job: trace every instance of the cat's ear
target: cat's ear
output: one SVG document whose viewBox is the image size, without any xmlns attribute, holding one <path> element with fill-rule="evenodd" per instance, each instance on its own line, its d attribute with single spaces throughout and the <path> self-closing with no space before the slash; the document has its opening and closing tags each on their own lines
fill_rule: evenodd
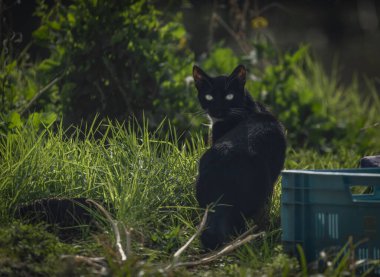
<svg viewBox="0 0 380 277">
<path fill-rule="evenodd" d="M 228 83 L 230 83 L 233 81 L 237 81 L 241 87 L 244 87 L 246 80 L 246 68 L 242 65 L 238 65 L 233 71 L 229 77 Z"/>
<path fill-rule="evenodd" d="M 210 77 L 200 68 L 198 66 L 194 65 L 193 68 L 193 76 L 195 83 L 196 86 L 198 90 L 206 85 L 211 85 Z"/>
</svg>

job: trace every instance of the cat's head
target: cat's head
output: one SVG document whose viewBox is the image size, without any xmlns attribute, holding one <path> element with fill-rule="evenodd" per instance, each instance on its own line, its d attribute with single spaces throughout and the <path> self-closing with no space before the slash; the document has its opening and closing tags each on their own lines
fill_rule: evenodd
<svg viewBox="0 0 380 277">
<path fill-rule="evenodd" d="M 242 65 L 237 66 L 229 76 L 224 76 L 210 77 L 200 68 L 194 65 L 193 70 L 193 76 L 198 93 L 198 98 L 201 106 L 212 119 L 214 121 L 222 120 L 234 115 L 245 108 L 246 95 L 244 87 L 246 79 L 246 68 Z"/>
</svg>

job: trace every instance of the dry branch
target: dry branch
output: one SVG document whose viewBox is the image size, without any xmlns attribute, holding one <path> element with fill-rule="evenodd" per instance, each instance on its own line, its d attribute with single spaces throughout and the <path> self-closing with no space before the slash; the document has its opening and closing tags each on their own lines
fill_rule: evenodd
<svg viewBox="0 0 380 277">
<path fill-rule="evenodd" d="M 119 230 L 117 225 L 117 221 L 113 219 L 109 212 L 102 206 L 94 200 L 89 199 L 85 201 L 92 203 L 105 215 L 105 216 L 110 223 L 113 229 L 115 236 L 116 243 L 116 247 L 120 255 L 121 261 L 125 261 L 127 258 L 127 257 L 125 253 L 121 244 L 121 239 Z"/>
<path fill-rule="evenodd" d="M 183 262 L 178 262 L 180 255 L 186 250 L 196 237 L 200 235 L 206 225 L 209 208 L 207 208 L 201 222 L 198 227 L 194 235 L 178 250 L 176 252 L 173 257 L 172 262 L 164 269 L 167 270 L 172 269 L 178 267 L 191 267 L 195 266 L 209 263 L 215 260 L 224 255 L 228 254 L 242 245 L 252 240 L 263 236 L 266 232 L 261 232 L 257 234 L 251 234 L 258 226 L 254 226 L 223 247 L 221 250 L 212 252 L 195 261 Z"/>
<path fill-rule="evenodd" d="M 172 268 L 177 267 L 192 267 L 194 266 L 206 264 L 216 260 L 216 259 L 233 251 L 242 245 L 251 241 L 256 238 L 261 237 L 265 234 L 265 232 L 261 232 L 257 234 L 246 235 L 245 237 L 241 237 L 241 236 L 225 246 L 219 251 L 213 252 L 207 255 L 201 259 L 194 261 L 193 261 L 178 263 L 172 266 Z"/>
<path fill-rule="evenodd" d="M 39 97 L 47 91 L 54 85 L 59 81 L 61 80 L 63 76 L 59 76 L 61 77 L 57 77 L 54 79 L 48 84 L 43 88 L 37 92 L 33 98 L 23 107 L 19 110 L 19 112 L 22 116 L 26 111 L 28 111 L 30 108 Z"/>
<path fill-rule="evenodd" d="M 78 255 L 62 255 L 60 258 L 63 260 L 70 260 L 74 262 L 76 264 L 85 264 L 91 267 L 94 271 L 94 273 L 101 275 L 108 275 L 109 270 L 107 264 L 106 259 L 103 257 L 89 257 Z"/>
<path fill-rule="evenodd" d="M 203 230 L 207 221 L 208 214 L 209 210 L 209 208 L 207 207 L 203 216 L 202 220 L 193 236 L 178 250 L 176 252 L 173 256 L 173 258 L 172 263 L 165 269 L 168 269 L 177 264 L 180 256 L 188 247 L 193 241 L 194 239 L 198 237 Z"/>
</svg>

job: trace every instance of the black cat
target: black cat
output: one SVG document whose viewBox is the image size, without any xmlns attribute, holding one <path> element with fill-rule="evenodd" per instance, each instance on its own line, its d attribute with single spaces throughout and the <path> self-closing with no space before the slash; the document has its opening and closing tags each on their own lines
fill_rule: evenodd
<svg viewBox="0 0 380 277">
<path fill-rule="evenodd" d="M 210 77 L 197 66 L 193 66 L 193 74 L 200 104 L 210 118 L 212 125 L 211 135 L 212 145 L 205 153 L 200 160 L 198 177 L 196 187 L 196 197 L 200 206 L 204 208 L 211 203 L 215 203 L 214 212 L 209 212 L 206 228 L 202 234 L 201 241 L 205 248 L 214 249 L 230 239 L 235 232 L 241 232 L 245 226 L 245 218 L 252 218 L 257 220 L 263 213 L 273 191 L 273 187 L 284 165 L 286 143 L 284 129 L 280 122 L 261 104 L 253 100 L 248 91 L 245 90 L 246 70 L 244 66 L 240 65 L 228 76 Z"/>
</svg>

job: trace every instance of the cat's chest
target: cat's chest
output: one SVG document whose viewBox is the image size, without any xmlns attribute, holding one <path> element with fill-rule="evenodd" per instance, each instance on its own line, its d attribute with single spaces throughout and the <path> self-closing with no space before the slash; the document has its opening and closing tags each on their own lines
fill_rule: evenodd
<svg viewBox="0 0 380 277">
<path fill-rule="evenodd" d="M 211 134 L 212 144 L 214 144 L 226 140 L 231 141 L 235 141 L 240 140 L 246 136 L 246 125 L 244 121 L 232 122 L 234 121 L 220 121 L 218 122 L 217 122 L 212 125 Z"/>
<path fill-rule="evenodd" d="M 235 128 L 236 128 L 237 123 L 233 124 L 232 122 L 224 121 L 213 122 L 211 129 L 211 134 L 212 142 L 214 143 L 224 136 L 226 134 Z"/>
</svg>

